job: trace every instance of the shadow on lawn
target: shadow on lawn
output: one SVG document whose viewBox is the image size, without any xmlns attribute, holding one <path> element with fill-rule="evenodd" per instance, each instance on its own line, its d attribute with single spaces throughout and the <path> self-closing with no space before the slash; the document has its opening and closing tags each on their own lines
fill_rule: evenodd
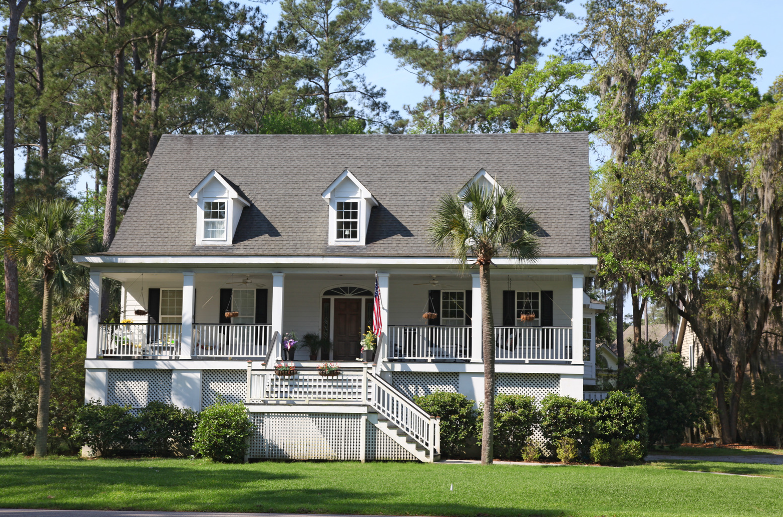
<svg viewBox="0 0 783 517">
<path fill-rule="evenodd" d="M 63 509 L 234 512 L 283 513 L 326 513 L 402 515 L 483 516 L 491 515 L 552 517 L 565 515 L 564 511 L 475 505 L 446 500 L 424 502 L 406 498 L 400 490 L 368 484 L 373 490 L 363 491 L 361 486 L 351 489 L 312 487 L 314 478 L 296 473 L 260 471 L 246 468 L 221 465 L 210 468 L 174 467 L 142 461 L 114 464 L 114 460 L 103 460 L 89 465 L 79 462 L 68 464 L 53 462 L 42 469 L 39 462 L 20 465 L 4 465 L 0 474 L 0 507 Z"/>
<path fill-rule="evenodd" d="M 778 466 L 772 466 L 768 464 L 758 463 L 726 463 L 710 462 L 695 460 L 653 460 L 656 467 L 668 470 L 695 471 L 757 476 L 783 478 L 783 470 Z M 779 467 L 772 471 L 770 467 Z"/>
</svg>

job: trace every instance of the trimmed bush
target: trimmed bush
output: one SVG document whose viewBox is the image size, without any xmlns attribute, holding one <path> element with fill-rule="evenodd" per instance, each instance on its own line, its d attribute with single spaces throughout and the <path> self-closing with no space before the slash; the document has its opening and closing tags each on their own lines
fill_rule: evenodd
<svg viewBox="0 0 783 517">
<path fill-rule="evenodd" d="M 130 449 L 138 431 L 138 420 L 130 411 L 130 407 L 116 405 L 102 405 L 101 401 L 92 400 L 85 405 L 78 409 L 76 419 L 76 432 L 83 444 L 89 447 L 94 455 L 98 454 L 106 456 L 115 454 L 124 449 Z"/>
<path fill-rule="evenodd" d="M 590 456 L 594 462 L 604 465 L 614 465 L 626 462 L 636 463 L 642 461 L 645 454 L 644 448 L 640 442 L 636 440 L 632 440 L 625 442 L 618 439 L 613 439 L 609 442 L 597 438 L 590 449 Z"/>
<path fill-rule="evenodd" d="M 138 419 L 138 444 L 142 450 L 150 454 L 161 456 L 172 455 L 188 455 L 193 446 L 193 436 L 198 420 L 197 413 L 188 408 L 182 409 L 174 405 L 168 405 L 154 400 L 139 412 Z"/>
<path fill-rule="evenodd" d="M 202 411 L 200 415 L 198 425 L 195 432 L 193 447 L 195 451 L 204 456 L 220 462 L 235 463 L 244 461 L 245 454 L 249 445 L 248 441 L 253 426 L 248 416 L 245 406 L 241 403 L 228 404 L 222 397 L 218 397 L 218 402 Z"/>
<path fill-rule="evenodd" d="M 591 442 L 596 419 L 596 407 L 586 401 L 579 401 L 571 397 L 549 394 L 542 400 L 541 409 L 542 416 L 541 427 L 542 432 L 549 443 L 549 447 L 552 453 L 562 438 L 570 438 L 577 441 L 586 456 L 588 446 Z"/>
<path fill-rule="evenodd" d="M 494 410 L 493 449 L 495 457 L 502 459 L 521 459 L 523 455 L 523 450 L 533 432 L 534 427 L 540 423 L 541 417 L 534 398 L 529 396 L 498 394 L 495 399 Z"/>
<path fill-rule="evenodd" d="M 634 389 L 627 393 L 616 391 L 610 393 L 609 397 L 595 405 L 596 413 L 595 436 L 605 441 L 616 439 L 623 441 L 638 440 L 644 448 L 645 454 L 648 442 L 647 421 L 647 413 L 644 401 Z"/>
<path fill-rule="evenodd" d="M 477 439 L 477 431 L 476 424 L 479 414 L 475 407 L 475 402 L 462 394 L 437 392 L 426 396 L 414 397 L 415 403 L 432 416 L 440 416 L 440 433 L 441 455 L 445 458 L 451 458 L 464 456 L 468 448 L 474 445 Z"/>
<path fill-rule="evenodd" d="M 558 457 L 562 463 L 567 464 L 574 462 L 578 456 L 578 449 L 576 439 L 565 437 L 558 440 L 556 452 Z"/>
<path fill-rule="evenodd" d="M 630 440 L 621 444 L 619 455 L 621 460 L 628 462 L 640 462 L 643 460 L 645 453 L 643 446 L 638 440 Z"/>
<path fill-rule="evenodd" d="M 540 460 L 541 455 L 541 451 L 537 444 L 532 441 L 533 440 L 528 440 L 523 450 L 523 460 L 526 462 L 536 462 Z"/>
<path fill-rule="evenodd" d="M 611 445 L 608 443 L 600 439 L 596 439 L 590 448 L 590 455 L 593 462 L 604 465 L 611 463 Z"/>
</svg>

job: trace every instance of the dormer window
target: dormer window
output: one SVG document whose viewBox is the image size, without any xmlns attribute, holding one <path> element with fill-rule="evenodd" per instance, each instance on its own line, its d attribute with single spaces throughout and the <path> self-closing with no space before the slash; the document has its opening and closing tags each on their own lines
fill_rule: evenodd
<svg viewBox="0 0 783 517">
<path fill-rule="evenodd" d="M 248 199 L 239 191 L 238 187 L 214 170 L 208 174 L 190 194 L 191 198 L 197 201 L 197 224 L 196 245 L 231 245 L 240 218 L 244 207 L 250 206 Z"/>
<path fill-rule="evenodd" d="M 337 226 L 336 231 L 336 239 L 342 241 L 353 241 L 358 240 L 359 203 L 355 201 L 347 201 L 345 202 L 339 201 L 335 203 L 337 204 L 336 222 Z"/>
<path fill-rule="evenodd" d="M 204 239 L 217 240 L 225 240 L 226 228 L 226 201 L 204 201 Z"/>
<path fill-rule="evenodd" d="M 344 170 L 321 195 L 329 205 L 329 218 L 328 241 L 329 245 L 365 245 L 372 205 L 378 207 L 378 203 L 372 195 L 350 171 Z"/>
</svg>

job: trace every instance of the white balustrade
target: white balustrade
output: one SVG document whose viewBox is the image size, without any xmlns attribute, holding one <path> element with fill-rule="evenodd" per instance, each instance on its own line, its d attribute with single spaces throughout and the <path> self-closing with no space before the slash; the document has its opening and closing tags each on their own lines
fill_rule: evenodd
<svg viewBox="0 0 783 517">
<path fill-rule="evenodd" d="M 438 423 L 436 419 L 428 414 L 422 409 L 381 378 L 375 375 L 369 374 L 372 383 L 370 387 L 370 402 L 373 408 L 390 422 L 404 431 L 417 442 L 430 451 L 431 459 L 438 445 Z"/>
<path fill-rule="evenodd" d="M 472 328 L 464 326 L 390 326 L 388 332 L 389 337 L 388 341 L 389 345 L 388 355 L 389 359 L 460 360 L 470 360 Z"/>
<path fill-rule="evenodd" d="M 181 334 L 181 324 L 142 324 L 134 323 L 124 324 L 103 324 L 99 325 L 98 342 L 98 352 L 102 357 L 121 356 L 158 357 L 171 357 L 178 356 L 180 352 Z"/>
<path fill-rule="evenodd" d="M 587 401 L 596 402 L 604 400 L 608 397 L 610 392 L 604 391 L 583 391 L 583 400 Z"/>
<path fill-rule="evenodd" d="M 299 372 L 290 376 L 276 375 L 272 369 L 261 372 L 252 372 L 250 376 L 250 401 L 324 401 L 365 402 L 365 386 L 366 382 L 363 371 L 342 372 L 334 376 L 323 376 L 313 371 Z"/>
<path fill-rule="evenodd" d="M 194 324 L 192 356 L 205 357 L 230 357 L 234 358 L 247 357 L 264 357 L 267 353 L 270 341 L 271 325 Z"/>
<path fill-rule="evenodd" d="M 495 327 L 496 360 L 535 361 L 569 361 L 573 359 L 572 340 L 572 329 L 568 327 Z"/>
</svg>

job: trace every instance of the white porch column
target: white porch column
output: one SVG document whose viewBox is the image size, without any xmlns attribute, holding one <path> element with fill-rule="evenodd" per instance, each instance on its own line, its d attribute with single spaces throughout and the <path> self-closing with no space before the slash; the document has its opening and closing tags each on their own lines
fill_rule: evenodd
<svg viewBox="0 0 783 517">
<path fill-rule="evenodd" d="M 273 279 L 272 300 L 271 330 L 273 335 L 276 330 L 280 335 L 280 339 L 275 344 L 275 350 L 271 356 L 273 360 L 280 360 L 282 353 L 281 347 L 276 345 L 281 342 L 282 337 L 284 333 L 283 327 L 284 323 L 284 281 L 285 273 L 280 272 L 272 274 Z"/>
<path fill-rule="evenodd" d="M 583 355 L 583 304 L 584 294 L 583 290 L 584 284 L 584 274 L 572 274 L 572 354 L 573 352 L 572 364 L 584 364 Z"/>
<path fill-rule="evenodd" d="M 182 313 L 181 341 L 180 356 L 181 359 L 190 359 L 191 357 L 193 331 L 194 309 L 194 288 L 195 276 L 194 272 L 187 271 L 183 273 L 183 290 Z"/>
<path fill-rule="evenodd" d="M 471 363 L 482 363 L 483 342 L 482 323 L 483 317 L 482 310 L 481 295 L 480 278 L 478 273 L 472 273 L 472 299 L 471 318 L 472 328 Z"/>
<path fill-rule="evenodd" d="M 376 351 L 376 362 L 380 364 L 380 362 L 387 359 L 388 355 L 388 325 L 389 303 L 389 283 L 390 273 L 377 273 L 378 277 L 378 283 L 381 302 L 381 313 L 382 329 L 380 338 L 378 340 L 378 345 Z"/>
<path fill-rule="evenodd" d="M 86 354 L 86 359 L 97 359 L 98 353 L 99 327 L 100 323 L 102 280 L 102 273 L 99 271 L 90 271 L 89 291 L 88 326 Z"/>
<path fill-rule="evenodd" d="M 97 400 L 101 401 L 103 405 L 107 405 L 108 395 L 108 369 L 85 369 L 85 404 L 93 400 Z"/>
</svg>

